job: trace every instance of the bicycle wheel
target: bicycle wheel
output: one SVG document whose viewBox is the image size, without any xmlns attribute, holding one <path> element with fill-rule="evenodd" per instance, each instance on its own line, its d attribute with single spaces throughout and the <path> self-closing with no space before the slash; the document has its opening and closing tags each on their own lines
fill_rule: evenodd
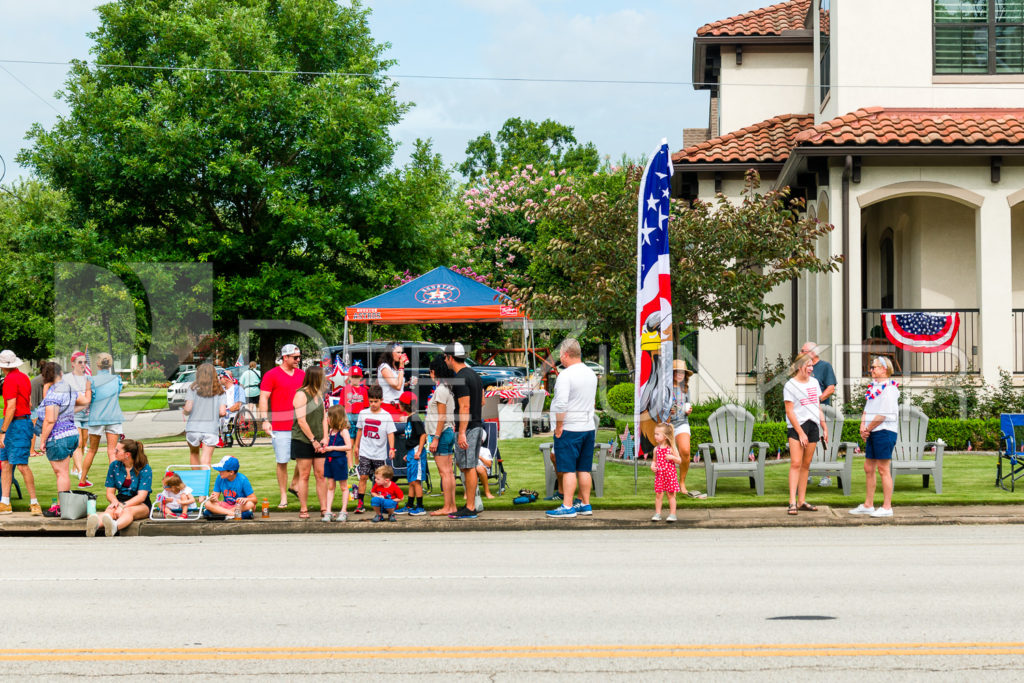
<svg viewBox="0 0 1024 683">
<path fill-rule="evenodd" d="M 242 407 L 239 412 L 235 420 L 235 425 L 234 432 L 238 444 L 243 447 L 249 447 L 253 445 L 255 441 L 257 433 L 257 423 L 254 417 L 247 407 Z"/>
</svg>

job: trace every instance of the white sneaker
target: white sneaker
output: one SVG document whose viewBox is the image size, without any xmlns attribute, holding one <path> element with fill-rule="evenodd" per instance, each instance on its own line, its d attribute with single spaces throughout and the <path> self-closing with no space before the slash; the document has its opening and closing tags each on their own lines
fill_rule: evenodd
<svg viewBox="0 0 1024 683">
<path fill-rule="evenodd" d="M 71 469 L 70 472 L 70 476 L 73 477 L 78 477 L 80 476 L 80 472 L 76 469 Z"/>
<path fill-rule="evenodd" d="M 94 537 L 100 524 L 100 520 L 98 514 L 95 513 L 88 516 L 86 524 L 86 537 Z"/>
<path fill-rule="evenodd" d="M 660 514 L 656 514 L 652 516 L 651 521 L 654 522 L 658 522 L 662 520 L 662 518 Z"/>
<path fill-rule="evenodd" d="M 337 522 L 346 522 L 347 520 L 347 513 L 345 512 L 340 512 L 335 516 L 334 521 Z"/>
<path fill-rule="evenodd" d="M 874 507 L 868 507 L 861 503 L 858 507 L 849 511 L 850 514 L 857 515 L 872 514 L 876 511 Z"/>
<path fill-rule="evenodd" d="M 825 476 L 820 479 L 819 484 L 820 487 L 830 487 L 832 484 L 832 480 L 830 476 Z"/>
<path fill-rule="evenodd" d="M 110 538 L 118 534 L 118 528 L 114 520 L 110 515 L 104 514 L 101 520 L 107 537 Z"/>
<path fill-rule="evenodd" d="M 322 520 L 324 522 L 331 522 L 333 519 L 332 515 L 329 511 L 323 515 Z"/>
<path fill-rule="evenodd" d="M 676 515 L 672 514 L 671 514 L 667 516 L 666 521 L 666 522 L 670 523 L 678 521 Z"/>
<path fill-rule="evenodd" d="M 870 517 L 893 517 L 893 511 L 891 508 L 887 509 L 883 508 L 879 508 L 870 513 Z"/>
</svg>

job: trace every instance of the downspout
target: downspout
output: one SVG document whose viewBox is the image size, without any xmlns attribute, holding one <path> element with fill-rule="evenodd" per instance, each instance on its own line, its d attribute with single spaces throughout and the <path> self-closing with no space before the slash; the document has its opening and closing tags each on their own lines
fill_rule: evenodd
<svg viewBox="0 0 1024 683">
<path fill-rule="evenodd" d="M 852 172 L 853 162 L 853 155 L 846 155 L 842 175 L 841 188 L 842 218 L 843 226 L 842 251 L 844 259 L 842 279 L 843 296 L 842 321 L 843 356 L 843 366 L 846 379 L 843 383 L 843 402 L 847 405 L 850 401 L 850 387 L 854 377 L 850 365 L 850 315 L 850 271 L 851 265 L 849 256 L 850 250 L 850 180 Z"/>
</svg>

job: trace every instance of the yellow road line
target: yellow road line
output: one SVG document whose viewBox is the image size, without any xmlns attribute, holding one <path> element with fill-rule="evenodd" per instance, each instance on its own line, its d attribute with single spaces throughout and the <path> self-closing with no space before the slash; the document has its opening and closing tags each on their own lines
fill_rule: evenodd
<svg viewBox="0 0 1024 683">
<path fill-rule="evenodd" d="M 323 647 L 237 648 L 150 648 L 121 650 L 112 648 L 47 650 L 43 649 L 0 649 L 0 662 L 53 661 L 109 661 L 238 660 L 252 658 L 267 660 L 305 660 L 424 659 L 516 659 L 563 658 L 577 659 L 710 658 L 898 656 L 1024 655 L 1024 642 L 964 642 L 936 643 L 917 643 L 749 644 L 668 645 L 664 644 L 636 645 L 522 646 L 489 648 L 484 646 L 443 647 L 327 648 Z"/>
</svg>

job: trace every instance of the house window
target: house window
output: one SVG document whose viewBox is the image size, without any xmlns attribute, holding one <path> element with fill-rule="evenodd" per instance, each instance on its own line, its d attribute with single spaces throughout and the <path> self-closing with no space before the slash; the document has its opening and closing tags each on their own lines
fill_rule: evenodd
<svg viewBox="0 0 1024 683">
<path fill-rule="evenodd" d="M 824 102 L 830 91 L 830 0 L 820 0 L 819 7 L 819 56 L 820 102 Z"/>
<path fill-rule="evenodd" d="M 1024 0 L 933 0 L 933 18 L 934 74 L 985 74 L 1024 73 Z"/>
</svg>

